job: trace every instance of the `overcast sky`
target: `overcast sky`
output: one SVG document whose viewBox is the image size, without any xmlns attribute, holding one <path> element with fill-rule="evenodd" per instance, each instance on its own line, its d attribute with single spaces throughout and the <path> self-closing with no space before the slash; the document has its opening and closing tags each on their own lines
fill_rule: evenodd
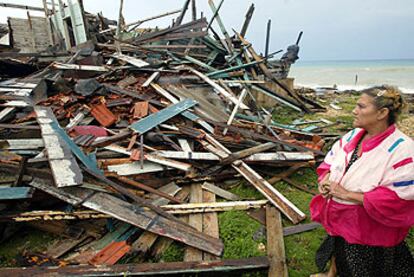
<svg viewBox="0 0 414 277">
<path fill-rule="evenodd" d="M 331 0 L 225 0 L 220 14 L 227 29 L 230 33 L 232 28 L 239 31 L 243 23 L 246 12 L 251 3 L 255 4 L 256 9 L 246 37 L 251 41 L 258 52 L 264 52 L 265 32 L 268 19 L 272 19 L 271 46 L 271 51 L 282 49 L 295 42 L 300 31 L 305 31 L 302 39 L 300 56 L 302 60 L 338 60 L 381 59 L 414 59 L 414 0 L 349 0 L 345 1 Z M 181 8 L 184 0 L 124 0 L 124 16 L 127 23 L 162 13 Z M 109 0 L 84 0 L 85 9 L 93 14 L 102 11 L 105 16 L 112 19 L 118 19 L 119 1 Z M 0 7 L 0 22 L 5 22 L 7 16 L 26 17 L 25 11 Z M 212 13 L 208 5 L 208 0 L 197 0 L 198 12 L 203 11 L 209 19 Z M 19 0 L 0 0 L 4 3 L 16 3 L 41 6 L 42 1 L 38 0 L 25 1 Z M 172 16 L 167 19 L 155 21 L 148 25 L 152 26 L 166 26 L 171 23 Z M 216 7 L 221 0 L 215 0 Z M 218 27 L 213 25 L 218 32 Z"/>
</svg>

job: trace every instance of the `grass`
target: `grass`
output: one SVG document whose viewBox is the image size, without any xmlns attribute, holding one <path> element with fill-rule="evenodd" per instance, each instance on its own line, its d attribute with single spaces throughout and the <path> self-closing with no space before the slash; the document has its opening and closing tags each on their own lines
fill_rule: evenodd
<svg viewBox="0 0 414 277">
<path fill-rule="evenodd" d="M 25 230 L 20 230 L 17 235 L 11 237 L 8 241 L 4 242 L 0 245 L 0 267 L 13 267 L 17 265 L 17 261 L 24 251 L 30 251 L 31 253 L 44 251 L 52 242 L 56 237 L 48 233 L 31 228 Z"/>
</svg>

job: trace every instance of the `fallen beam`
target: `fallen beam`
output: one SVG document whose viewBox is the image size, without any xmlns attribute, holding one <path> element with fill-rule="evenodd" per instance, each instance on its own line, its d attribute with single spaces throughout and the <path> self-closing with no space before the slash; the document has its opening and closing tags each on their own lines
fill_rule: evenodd
<svg viewBox="0 0 414 277">
<path fill-rule="evenodd" d="M 160 263 L 134 264 L 123 264 L 111 266 L 101 266 L 97 267 L 88 265 L 57 267 L 34 267 L 12 268 L 6 268 L 0 269 L 0 276 L 19 277 L 23 277 L 30 276 L 35 277 L 52 276 L 56 277 L 65 276 L 142 276 L 188 274 L 214 273 L 225 272 L 223 273 L 238 272 L 259 271 L 266 270 L 269 266 L 269 262 L 267 257 L 254 257 L 254 258 L 208 261 L 186 262 Z"/>
</svg>

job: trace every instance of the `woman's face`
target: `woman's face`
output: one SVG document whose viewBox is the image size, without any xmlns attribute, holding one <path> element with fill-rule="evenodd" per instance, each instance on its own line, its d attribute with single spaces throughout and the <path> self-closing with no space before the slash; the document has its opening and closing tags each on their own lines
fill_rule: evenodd
<svg viewBox="0 0 414 277">
<path fill-rule="evenodd" d="M 354 119 L 353 123 L 354 127 L 366 129 L 377 124 L 382 120 L 382 116 L 380 116 L 380 112 L 377 108 L 374 103 L 374 98 L 366 94 L 362 94 L 357 102 L 356 106 L 353 111 Z"/>
</svg>

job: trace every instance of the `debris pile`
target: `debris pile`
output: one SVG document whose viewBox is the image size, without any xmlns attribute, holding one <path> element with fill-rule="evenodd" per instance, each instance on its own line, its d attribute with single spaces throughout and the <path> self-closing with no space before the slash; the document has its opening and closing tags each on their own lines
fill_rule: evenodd
<svg viewBox="0 0 414 277">
<path fill-rule="evenodd" d="M 286 271 L 286 264 L 279 266 L 283 257 L 283 233 L 279 211 L 296 225 L 306 217 L 293 203 L 271 185 L 281 179 L 311 194 L 315 191 L 291 180 L 289 176 L 301 168 L 313 166 L 322 154 L 323 138 L 315 133 L 324 129 L 319 126 L 298 127 L 315 123 L 298 120 L 288 127 L 272 121 L 272 115 L 256 99 L 259 94 L 280 104 L 305 113 L 324 110 L 318 103 L 296 92 L 286 80 L 290 65 L 297 59 L 300 38 L 279 60 L 270 60 L 275 54 L 259 55 L 245 38 L 254 9 L 253 4 L 249 9 L 241 32 L 230 36 L 219 15 L 220 6 L 209 0 L 213 18 L 197 17 L 195 1 L 186 0 L 182 9 L 128 24 L 108 20 L 100 14 L 95 16 L 85 12 L 81 1 L 64 5 L 59 1 L 58 9 L 44 5 L 45 18 L 17 20 L 8 19 L 10 44 L 0 54 L 0 93 L 1 108 L 0 115 L 0 170 L 13 174 L 14 178 L 2 182 L 0 189 L 0 220 L 8 223 L 2 225 L 2 240 L 8 239 L 8 230 L 23 222 L 29 226 L 60 235 L 63 239 L 43 253 L 27 253 L 27 265 L 60 266 L 59 270 L 53 267 L 0 269 L 0 273 L 29 274 L 36 277 L 45 274 L 91 275 L 146 272 L 169 274 L 220 271 L 269 269 L 270 275 Z M 268 244 L 268 257 L 239 260 L 220 260 L 224 245 L 219 237 L 217 213 L 224 211 L 258 209 L 265 213 Z M 173 241 L 183 243 L 186 247 L 184 262 L 171 264 L 115 264 L 132 260 L 142 262 L 148 257 L 158 257 Z M 265 200 L 251 201 L 229 192 L 223 183 L 244 180 L 258 190 Z M 164 29 L 138 29 L 139 25 L 150 20 L 171 15 L 178 15 L 171 26 Z M 299 225 L 296 229 L 284 229 L 289 233 L 310 229 L 316 225 Z M 44 31 L 45 38 L 38 42 L 30 32 Z M 187 23 L 183 20 L 191 5 L 193 19 Z M 214 20 L 218 23 L 223 38 L 211 27 Z M 19 24 L 29 24 L 29 29 L 18 29 Z M 283 173 L 275 174 L 275 168 L 284 168 Z"/>
</svg>

